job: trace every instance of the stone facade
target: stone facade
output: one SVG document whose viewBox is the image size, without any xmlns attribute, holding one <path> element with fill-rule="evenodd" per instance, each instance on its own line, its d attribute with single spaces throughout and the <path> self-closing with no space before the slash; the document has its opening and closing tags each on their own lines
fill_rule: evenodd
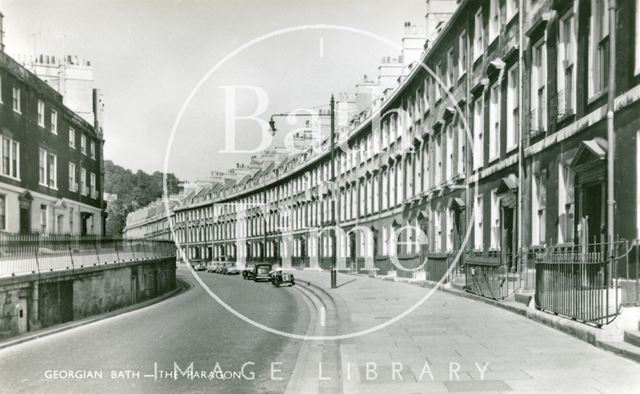
<svg viewBox="0 0 640 394">
<path fill-rule="evenodd" d="M 93 125 L 67 107 L 61 94 L 4 52 L 0 52 L 0 137 L 2 141 L 2 161 L 0 167 L 0 231 L 15 233 L 27 233 L 93 235 L 102 235 L 104 227 L 104 205 L 102 197 L 103 145 L 104 141 L 101 124 Z M 87 104 L 93 107 L 98 120 L 102 106 L 99 96 L 94 90 L 93 101 Z"/>
<path fill-rule="evenodd" d="M 461 1 L 446 23 L 440 26 L 417 62 L 400 67 L 393 86 L 388 86 L 388 58 L 370 106 L 357 113 L 346 128 L 338 130 L 340 144 L 349 148 L 337 152 L 335 186 L 329 186 L 330 170 L 327 142 L 222 190 L 213 201 L 213 257 L 240 261 L 270 259 L 308 266 L 328 266 L 332 240 L 322 228 L 331 222 L 331 200 L 336 200 L 336 220 L 344 232 L 337 240 L 338 256 L 348 263 L 384 272 L 392 268 L 389 259 L 392 232 L 410 224 L 424 231 L 428 243 L 416 246 L 416 234 L 401 235 L 397 253 L 408 269 L 427 256 L 433 261 L 450 255 L 460 248 L 515 271 L 513 256 L 519 250 L 602 238 L 606 233 L 606 158 L 609 153 L 606 129 L 607 75 L 609 56 L 616 56 L 615 127 L 615 233 L 627 239 L 637 239 L 640 213 L 638 206 L 638 138 L 639 50 L 634 50 L 638 9 L 634 2 L 618 2 L 616 52 L 609 54 L 607 10 L 596 0 L 521 2 L 510 0 Z M 408 62 L 400 56 L 395 62 Z"/>
</svg>

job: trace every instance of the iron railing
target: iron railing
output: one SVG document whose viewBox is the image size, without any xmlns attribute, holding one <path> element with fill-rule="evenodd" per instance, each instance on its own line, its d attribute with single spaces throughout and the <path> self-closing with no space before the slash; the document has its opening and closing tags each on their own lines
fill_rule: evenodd
<svg viewBox="0 0 640 394">
<path fill-rule="evenodd" d="M 59 235 L 31 234 L 27 235 L 4 233 L 0 233 L 0 277 L 39 273 L 61 270 L 72 270 L 84 267 L 144 260 L 175 257 L 176 250 L 174 242 L 142 239 L 121 239 L 94 237 L 82 237 L 70 235 Z"/>
<path fill-rule="evenodd" d="M 628 241 L 618 240 L 613 243 L 613 255 L 609 251 L 610 244 L 606 242 L 596 242 L 577 245 L 560 245 L 548 247 L 535 256 L 536 277 L 535 296 L 536 307 L 541 310 L 568 317 L 574 320 L 600 327 L 611 322 L 619 314 L 622 303 L 639 303 L 639 293 L 637 244 L 635 248 L 635 264 L 630 264 L 629 256 L 633 249 Z"/>
<path fill-rule="evenodd" d="M 519 289 L 520 285 L 519 276 L 517 272 L 517 266 L 522 254 L 506 252 L 508 251 L 471 251 L 466 254 L 464 262 L 465 288 L 466 291 L 483 297 L 495 300 L 503 300 L 513 295 Z"/>
<path fill-rule="evenodd" d="M 557 119 L 561 119 L 574 113 L 572 98 L 572 94 L 571 90 L 563 89 L 558 92 L 556 97 L 557 103 L 557 108 L 556 115 Z"/>
<path fill-rule="evenodd" d="M 546 131 L 546 118 L 545 120 L 546 113 L 545 102 L 541 99 L 540 106 L 532 109 L 529 115 L 529 124 L 530 136 L 534 136 Z"/>
</svg>

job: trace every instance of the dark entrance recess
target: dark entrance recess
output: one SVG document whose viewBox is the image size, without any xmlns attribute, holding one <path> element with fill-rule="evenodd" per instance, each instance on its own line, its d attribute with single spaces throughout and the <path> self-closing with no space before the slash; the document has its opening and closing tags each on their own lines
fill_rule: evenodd
<svg viewBox="0 0 640 394">
<path fill-rule="evenodd" d="M 307 254 L 306 249 L 306 242 L 305 238 L 301 238 L 300 241 L 300 256 L 304 258 Z"/>
<path fill-rule="evenodd" d="M 517 271 L 517 262 L 515 256 L 517 249 L 517 237 L 516 233 L 517 223 L 517 218 L 516 209 L 517 203 L 518 177 L 512 174 L 501 180 L 496 192 L 497 195 L 500 199 L 500 247 L 503 263 L 508 271 L 513 272 Z"/>
<path fill-rule="evenodd" d="M 515 219 L 514 208 L 509 206 L 504 206 L 502 209 L 502 216 L 501 221 L 502 225 L 501 232 L 502 236 L 501 245 L 501 250 L 504 252 L 505 264 L 509 271 L 515 271 L 516 269 L 515 263 L 513 257 L 513 251 L 517 249 L 514 244 L 515 239 L 514 235 Z"/>
<path fill-rule="evenodd" d="M 605 208 L 603 195 L 604 185 L 603 183 L 592 183 L 583 186 L 581 196 L 582 204 L 581 217 L 586 225 L 583 233 L 588 237 L 586 242 L 600 242 L 602 237 L 606 232 L 604 221 L 605 214 L 603 212 Z"/>
<path fill-rule="evenodd" d="M 18 197 L 19 203 L 19 230 L 20 234 L 27 234 L 31 233 L 31 205 L 33 198 L 29 192 L 25 191 Z"/>
<path fill-rule="evenodd" d="M 60 301 L 61 323 L 63 323 L 73 320 L 73 281 L 65 281 L 60 283 Z"/>
<path fill-rule="evenodd" d="M 605 225 L 606 221 L 606 182 L 605 165 L 608 148 L 607 141 L 598 137 L 591 140 L 583 141 L 578 148 L 576 153 L 571 162 L 571 167 L 575 172 L 575 186 L 578 197 L 577 209 L 579 220 L 576 224 L 577 234 L 582 237 L 581 242 L 602 242 L 607 230 Z"/>
<path fill-rule="evenodd" d="M 463 233 L 464 229 L 463 224 L 463 218 L 465 209 L 465 205 L 464 201 L 460 198 L 453 198 L 449 200 L 448 209 L 452 211 L 453 227 L 453 249 L 456 253 L 461 247 Z"/>
</svg>

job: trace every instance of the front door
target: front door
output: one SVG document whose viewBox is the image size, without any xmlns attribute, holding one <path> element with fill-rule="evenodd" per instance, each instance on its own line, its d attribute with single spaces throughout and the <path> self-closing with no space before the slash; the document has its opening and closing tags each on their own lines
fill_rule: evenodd
<svg viewBox="0 0 640 394">
<path fill-rule="evenodd" d="M 587 243 L 601 242 L 601 238 L 605 233 L 605 223 L 604 219 L 605 215 L 604 210 L 605 209 L 603 193 L 603 183 L 599 182 L 595 182 L 583 186 L 581 196 L 582 205 L 581 210 L 581 217 L 586 225 L 586 229 L 582 229 L 583 233 L 582 234 L 587 237 Z"/>
<path fill-rule="evenodd" d="M 131 304 L 135 304 L 137 301 L 137 280 L 136 276 L 132 276 L 130 279 L 130 284 L 131 300 Z"/>
<path fill-rule="evenodd" d="M 462 209 L 455 209 L 453 212 L 453 250 L 455 254 L 461 248 L 461 239 L 463 230 L 462 215 Z"/>
<path fill-rule="evenodd" d="M 514 272 L 516 269 L 515 262 L 513 258 L 514 242 L 515 239 L 514 234 L 514 221 L 515 217 L 514 212 L 514 207 L 508 206 L 502 207 L 501 228 L 501 248 L 504 265 L 510 272 Z"/>
<path fill-rule="evenodd" d="M 16 310 L 18 321 L 18 334 L 24 333 L 28 331 L 27 312 L 27 299 L 19 299 L 16 306 Z"/>
<path fill-rule="evenodd" d="M 88 220 L 86 216 L 81 214 L 81 218 L 80 222 L 81 226 L 81 236 L 86 236 L 88 233 L 88 229 L 87 220 Z"/>
<path fill-rule="evenodd" d="M 358 271 L 357 262 L 356 238 L 356 236 L 355 232 L 353 232 L 349 235 L 350 249 L 350 256 L 352 267 L 352 271 Z"/>
<path fill-rule="evenodd" d="M 31 227 L 30 208 L 25 208 L 21 207 L 20 210 L 20 233 L 23 234 L 29 234 L 31 231 Z"/>
</svg>

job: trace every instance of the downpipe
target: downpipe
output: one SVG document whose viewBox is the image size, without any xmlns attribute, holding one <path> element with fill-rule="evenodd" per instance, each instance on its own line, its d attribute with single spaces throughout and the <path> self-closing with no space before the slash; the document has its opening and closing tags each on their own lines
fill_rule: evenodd
<svg viewBox="0 0 640 394">
<path fill-rule="evenodd" d="M 608 143 L 607 166 L 607 217 L 609 262 L 608 267 L 608 278 L 606 298 L 607 306 L 607 315 L 609 306 L 609 286 L 612 281 L 612 267 L 615 253 L 614 240 L 615 232 L 614 228 L 615 198 L 615 188 L 614 181 L 615 171 L 614 167 L 615 149 L 614 112 L 616 87 L 615 83 L 616 61 L 616 16 L 617 4 L 616 0 L 609 0 L 609 38 L 610 42 L 608 88 L 607 115 L 607 139 Z"/>
</svg>

